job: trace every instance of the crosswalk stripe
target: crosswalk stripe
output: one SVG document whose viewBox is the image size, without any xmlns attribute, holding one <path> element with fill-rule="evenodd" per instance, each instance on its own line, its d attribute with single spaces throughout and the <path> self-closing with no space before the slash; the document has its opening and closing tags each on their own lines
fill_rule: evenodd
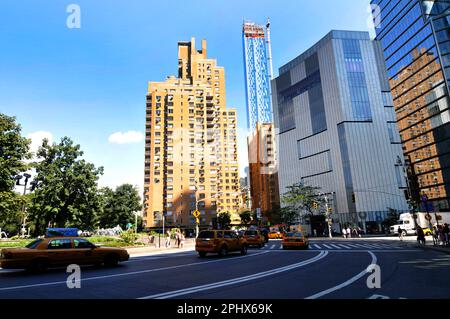
<svg viewBox="0 0 450 319">
<path fill-rule="evenodd" d="M 322 245 L 329 249 L 331 249 L 333 248 L 325 244 Z"/>
<path fill-rule="evenodd" d="M 318 244 L 313 244 L 317 249 L 321 249 L 321 246 L 317 245 Z"/>
<path fill-rule="evenodd" d="M 270 250 L 274 249 L 275 247 L 275 245 L 271 245 Z"/>
<path fill-rule="evenodd" d="M 334 246 L 333 247 L 338 249 L 342 249 L 342 248 L 334 244 L 330 244 L 330 246 Z"/>
<path fill-rule="evenodd" d="M 346 244 L 349 246 L 355 248 L 360 248 L 354 244 Z"/>
<path fill-rule="evenodd" d="M 346 245 L 348 244 L 338 244 L 341 246 L 347 249 L 351 249 L 352 248 Z"/>
</svg>

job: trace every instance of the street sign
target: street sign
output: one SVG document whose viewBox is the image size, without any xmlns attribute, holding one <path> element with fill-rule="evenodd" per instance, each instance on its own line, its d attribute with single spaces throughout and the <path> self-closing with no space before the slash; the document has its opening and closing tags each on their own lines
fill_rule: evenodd
<svg viewBox="0 0 450 319">
<path fill-rule="evenodd" d="M 261 219 L 262 215 L 261 217 L 261 208 L 257 208 L 256 211 L 257 219 Z"/>
<path fill-rule="evenodd" d="M 196 223 L 199 224 L 200 224 L 200 222 L 199 218 L 196 218 Z"/>
<path fill-rule="evenodd" d="M 200 212 L 197 210 L 193 212 L 193 216 L 197 218 L 197 220 L 200 215 Z"/>
</svg>

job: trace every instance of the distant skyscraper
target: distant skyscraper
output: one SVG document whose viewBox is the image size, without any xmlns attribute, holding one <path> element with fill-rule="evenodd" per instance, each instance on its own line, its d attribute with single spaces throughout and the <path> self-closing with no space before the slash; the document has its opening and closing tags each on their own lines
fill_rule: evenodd
<svg viewBox="0 0 450 319">
<path fill-rule="evenodd" d="M 258 123 L 272 123 L 273 119 L 272 112 L 270 82 L 272 74 L 271 69 L 270 28 L 270 22 L 267 23 L 266 27 L 249 22 L 245 22 L 243 26 L 243 38 L 244 58 L 246 85 L 247 113 L 248 127 L 253 132 L 256 128 Z"/>
<path fill-rule="evenodd" d="M 422 201 L 422 197 L 427 196 L 429 200 L 428 210 L 450 211 L 450 109 L 449 89 L 450 69 L 450 1 L 412 0 L 375 0 L 371 3 L 378 6 L 374 11 L 374 20 L 376 24 L 377 39 L 382 43 L 388 76 L 405 158 L 409 161 L 411 177 L 411 194 L 415 203 Z M 422 205 L 421 210 L 426 210 Z"/>
</svg>

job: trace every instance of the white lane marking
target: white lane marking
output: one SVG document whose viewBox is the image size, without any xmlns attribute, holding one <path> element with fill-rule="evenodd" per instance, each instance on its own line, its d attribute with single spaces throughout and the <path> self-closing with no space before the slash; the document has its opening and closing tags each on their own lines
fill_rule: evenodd
<svg viewBox="0 0 450 319">
<path fill-rule="evenodd" d="M 366 248 L 373 249 L 377 249 L 377 247 L 372 244 L 364 244 L 365 249 Z"/>
<path fill-rule="evenodd" d="M 321 249 L 321 246 L 316 244 L 312 244 L 318 249 Z"/>
<path fill-rule="evenodd" d="M 340 249 L 342 250 L 335 250 L 337 249 L 330 250 L 324 249 L 324 251 L 328 251 L 332 253 L 366 253 L 370 250 L 353 249 L 355 250 L 346 250 Z M 316 252 L 317 250 L 312 249 L 314 250 L 291 250 L 285 251 L 287 250 L 279 251 L 266 251 L 271 253 L 273 253 L 271 252 L 280 253 L 301 253 Z M 410 252 L 417 252 L 420 250 L 406 250 L 408 249 L 402 250 L 385 250 L 379 249 L 381 250 L 376 250 L 377 254 L 378 252 L 389 253 Z"/>
<path fill-rule="evenodd" d="M 306 298 L 307 299 L 315 299 L 319 298 L 350 285 L 358 280 L 368 274 L 367 270 L 367 266 L 365 269 L 355 276 L 351 278 L 345 282 L 336 286 L 323 291 Z M 371 251 L 367 251 L 372 257 L 371 265 L 376 265 L 377 261 L 377 257 Z"/>
<path fill-rule="evenodd" d="M 128 276 L 139 274 L 148 273 L 167 270 L 175 269 L 192 266 L 202 265 L 233 260 L 251 257 L 269 253 L 269 251 L 265 251 L 259 253 L 251 254 L 228 259 L 224 259 L 202 262 L 185 264 L 160 268 L 138 271 L 116 274 L 100 276 L 93 277 L 80 279 L 78 282 L 90 281 L 95 280 L 110 278 Z M 21 289 L 39 287 L 57 285 L 62 284 L 66 284 L 66 281 L 58 281 L 56 282 L 50 282 L 37 284 L 18 286 L 8 287 L 4 287 L 0 288 L 0 291 L 14 290 Z"/>
<path fill-rule="evenodd" d="M 343 248 L 339 246 L 334 244 L 330 244 L 330 246 L 333 246 L 335 248 L 339 249 L 339 250 Z"/>
<path fill-rule="evenodd" d="M 322 245 L 329 249 L 333 249 L 333 248 L 325 244 Z"/>
<path fill-rule="evenodd" d="M 189 256 L 193 256 L 197 254 L 196 252 L 191 252 L 187 253 L 172 254 L 169 256 L 153 256 L 139 257 L 134 256 L 130 257 L 130 260 L 124 263 L 137 262 L 152 260 L 167 259 L 172 258 Z"/>
<path fill-rule="evenodd" d="M 274 275 L 280 273 L 305 266 L 312 263 L 325 258 L 329 253 L 325 251 L 321 251 L 318 255 L 310 259 L 294 264 L 275 269 L 254 274 L 247 276 L 232 279 L 214 283 L 173 291 L 142 297 L 137 299 L 164 299 L 173 298 L 178 296 L 196 293 L 198 292 L 212 289 L 236 284 Z"/>
<path fill-rule="evenodd" d="M 275 247 L 275 245 L 271 245 L 270 250 L 274 249 Z"/>
</svg>

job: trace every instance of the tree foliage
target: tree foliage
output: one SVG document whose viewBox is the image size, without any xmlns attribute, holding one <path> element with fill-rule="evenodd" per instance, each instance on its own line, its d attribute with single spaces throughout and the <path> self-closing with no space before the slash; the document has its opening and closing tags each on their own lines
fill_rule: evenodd
<svg viewBox="0 0 450 319">
<path fill-rule="evenodd" d="M 228 212 L 222 212 L 217 215 L 217 221 L 220 225 L 222 229 L 227 229 L 230 227 L 231 221 L 231 214 Z"/>
<path fill-rule="evenodd" d="M 103 199 L 103 209 L 99 216 L 99 227 L 106 228 L 111 228 L 120 225 L 124 230 L 128 223 L 135 224 L 135 217 L 134 212 L 140 211 L 142 209 L 141 200 L 137 189 L 132 184 L 124 184 L 119 186 L 114 190 L 107 188 L 103 188 L 101 192 Z M 143 220 L 138 218 L 138 228 L 140 228 Z"/>
<path fill-rule="evenodd" d="M 29 149 L 30 141 L 21 135 L 21 126 L 16 123 L 16 118 L 0 113 L 0 228 L 10 234 L 17 233 L 20 227 L 22 216 L 22 209 L 27 198 L 14 192 L 14 186 L 15 182 L 14 177 L 24 172 L 29 168 L 25 160 L 32 158 Z"/>
<path fill-rule="evenodd" d="M 247 225 L 251 223 L 252 219 L 252 215 L 250 211 L 244 211 L 239 214 L 241 221 L 242 224 Z"/>
<path fill-rule="evenodd" d="M 318 208 L 322 207 L 325 201 L 323 197 L 319 195 L 320 188 L 306 185 L 301 182 L 287 187 L 288 191 L 282 196 L 282 202 L 287 205 L 288 210 L 282 210 L 283 221 L 286 222 L 286 218 L 290 219 L 294 213 L 299 217 L 310 216 L 314 215 L 314 213 L 323 213 L 323 211 L 317 210 L 314 207 L 314 203 L 317 203 Z"/>
<path fill-rule="evenodd" d="M 0 192 L 7 192 L 12 190 L 14 186 L 14 177 L 22 172 L 27 170 L 28 166 L 25 162 L 26 159 L 30 159 L 31 155 L 29 151 L 30 140 L 27 139 L 21 136 L 21 126 L 17 124 L 14 117 L 10 117 L 4 114 L 0 113 Z"/>
<path fill-rule="evenodd" d="M 97 187 L 97 181 L 103 173 L 103 167 L 98 168 L 82 159 L 83 154 L 79 145 L 75 145 L 69 137 L 63 137 L 59 144 L 50 145 L 48 140 L 44 140 L 37 153 L 38 161 L 35 165 L 37 174 L 36 178 L 37 186 L 32 198 L 29 217 L 35 224 L 35 233 L 42 234 L 49 225 L 60 227 L 68 227 L 72 226 L 84 229 L 92 229 L 96 214 L 101 210 L 101 201 Z"/>
</svg>

